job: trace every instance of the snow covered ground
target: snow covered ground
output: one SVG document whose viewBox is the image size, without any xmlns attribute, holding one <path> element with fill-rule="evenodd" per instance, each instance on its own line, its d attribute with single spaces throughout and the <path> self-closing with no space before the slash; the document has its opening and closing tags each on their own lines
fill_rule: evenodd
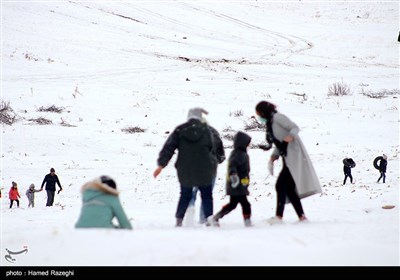
<svg viewBox="0 0 400 280">
<path fill-rule="evenodd" d="M 1 86 L 2 101 L 8 103 L 17 119 L 12 125 L 2 124 L 1 143 L 1 266 L 399 266 L 399 41 L 399 3 L 395 1 L 356 2 L 352 1 L 223 1 L 216 3 L 208 1 L 136 1 L 124 2 L 90 1 L 5 1 L 1 2 L 2 59 Z M 244 228 L 240 207 L 222 219 L 220 228 L 208 228 L 197 224 L 199 205 L 197 200 L 194 226 L 174 227 L 179 188 L 173 159 L 156 180 L 152 177 L 158 154 L 170 131 L 185 121 L 188 109 L 199 105 L 209 111 L 207 121 L 221 133 L 228 156 L 232 145 L 229 136 L 249 125 L 256 104 L 262 100 L 269 100 L 301 127 L 300 135 L 307 148 L 321 182 L 323 193 L 302 200 L 309 224 L 299 224 L 291 204 L 286 206 L 283 225 L 270 226 L 265 221 L 275 213 L 276 196 L 274 188 L 276 177 L 268 175 L 267 164 L 270 152 L 250 148 L 251 180 L 249 200 L 252 206 L 254 227 Z M 78 230 L 74 228 L 81 208 L 80 188 L 85 182 L 103 174 L 110 175 L 116 180 L 124 208 L 134 227 L 133 231 L 111 230 Z M 54 207 L 45 207 L 46 192 L 36 193 L 36 208 L 27 208 L 26 190 L 32 182 L 38 188 L 51 167 L 55 169 L 65 190 L 56 196 Z M 229 201 L 224 189 L 226 161 L 219 166 L 217 182 L 214 191 L 214 213 Z M 372 165 L 374 158 L 385 153 L 388 157 L 387 183 L 375 183 L 380 174 Z M 342 160 L 351 156 L 358 165 L 352 170 L 355 183 L 343 185 Z M 22 198 L 20 208 L 9 209 L 8 193 L 12 181 L 17 181 Z M 330 96 L 327 89 L 335 83 L 345 83 L 351 92 L 345 96 Z M 248 131 L 254 144 L 263 142 L 265 135 L 264 131 Z M 4 257 L 8 250 L 15 252 L 25 249 L 29 251 L 15 256 L 13 263 Z M 125 128 L 143 128 L 143 133 L 125 133 Z M 53 106 L 62 109 L 60 113 L 39 111 Z M 51 121 L 48 125 L 37 124 L 38 117 Z M 386 205 L 394 205 L 394 209 L 382 209 Z"/>
</svg>

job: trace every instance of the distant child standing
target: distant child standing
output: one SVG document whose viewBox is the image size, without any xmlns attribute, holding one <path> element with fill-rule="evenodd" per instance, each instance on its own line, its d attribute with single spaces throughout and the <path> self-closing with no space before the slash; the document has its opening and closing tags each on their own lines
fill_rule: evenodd
<svg viewBox="0 0 400 280">
<path fill-rule="evenodd" d="M 34 206 L 35 192 L 39 192 L 43 190 L 40 189 L 36 190 L 34 184 L 32 184 L 28 187 L 30 188 L 26 191 L 26 195 L 28 199 L 28 208 L 31 207 L 33 208 Z"/>
<path fill-rule="evenodd" d="M 17 204 L 17 207 L 19 207 L 19 201 L 20 195 L 18 191 L 17 184 L 17 183 L 13 181 L 12 183 L 12 187 L 11 187 L 9 192 L 10 206 L 9 208 L 12 208 L 14 200 Z"/>
<path fill-rule="evenodd" d="M 229 203 L 222 207 L 220 211 L 209 219 L 209 223 L 215 226 L 219 226 L 218 220 L 235 209 L 238 204 L 241 204 L 244 221 L 245 226 L 251 226 L 251 206 L 247 199 L 247 195 L 249 195 L 248 187 L 249 183 L 250 164 L 247 149 L 251 141 L 251 137 L 245 133 L 239 131 L 234 137 L 233 144 L 234 144 L 234 148 L 230 155 L 228 162 L 228 169 L 226 185 L 226 194 L 230 196 L 230 200 Z"/>
</svg>

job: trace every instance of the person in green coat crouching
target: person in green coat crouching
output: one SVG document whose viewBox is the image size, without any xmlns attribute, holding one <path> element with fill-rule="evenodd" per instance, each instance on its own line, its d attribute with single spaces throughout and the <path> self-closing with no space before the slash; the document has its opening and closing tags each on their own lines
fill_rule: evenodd
<svg viewBox="0 0 400 280">
<path fill-rule="evenodd" d="M 80 216 L 75 226 L 77 228 L 108 228 L 131 229 L 133 228 L 125 213 L 118 197 L 119 193 L 116 188 L 116 184 L 114 180 L 108 176 L 102 176 L 83 185 L 81 190 L 83 203 Z M 119 225 L 112 224 L 115 217 L 118 221 Z"/>
</svg>

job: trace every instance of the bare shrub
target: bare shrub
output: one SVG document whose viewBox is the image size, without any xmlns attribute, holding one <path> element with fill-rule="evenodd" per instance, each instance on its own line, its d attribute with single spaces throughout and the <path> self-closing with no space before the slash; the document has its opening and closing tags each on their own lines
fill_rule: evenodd
<svg viewBox="0 0 400 280">
<path fill-rule="evenodd" d="M 12 125 L 17 120 L 17 116 L 11 107 L 9 102 L 6 102 L 2 100 L 0 104 L 0 123 L 8 125 Z"/>
<path fill-rule="evenodd" d="M 234 149 L 234 146 L 232 145 L 224 145 L 224 149 Z"/>
<path fill-rule="evenodd" d="M 62 118 L 61 119 L 60 125 L 67 127 L 76 127 L 76 125 L 72 125 L 68 123 Z"/>
<path fill-rule="evenodd" d="M 260 149 L 260 145 L 256 144 L 252 144 L 252 142 L 249 146 L 249 149 Z"/>
<path fill-rule="evenodd" d="M 52 121 L 48 119 L 41 117 L 34 119 L 29 119 L 27 120 L 37 124 L 42 125 L 47 125 L 52 124 Z"/>
<path fill-rule="evenodd" d="M 350 93 L 350 89 L 348 85 L 342 81 L 341 82 L 337 82 L 332 84 L 328 89 L 328 96 L 340 96 L 349 95 Z"/>
<path fill-rule="evenodd" d="M 65 108 L 63 107 L 56 107 L 55 105 L 51 105 L 51 106 L 46 107 L 48 108 L 41 106 L 43 107 L 41 107 L 36 111 L 43 112 L 49 112 L 62 113 Z"/>
<path fill-rule="evenodd" d="M 123 130 L 123 132 L 131 134 L 136 133 L 142 133 L 146 131 L 146 130 L 136 126 L 137 127 L 129 127 L 121 129 L 122 132 Z"/>
<path fill-rule="evenodd" d="M 290 92 L 289 94 L 301 97 L 302 99 L 302 101 L 307 101 L 308 97 L 305 93 Z"/>
<path fill-rule="evenodd" d="M 35 61 L 39 61 L 39 59 L 32 54 L 27 52 L 24 54 L 25 59 L 32 61 L 32 60 Z"/>
<path fill-rule="evenodd" d="M 224 132 L 233 132 L 234 130 L 229 126 L 225 128 L 221 131 Z"/>
<path fill-rule="evenodd" d="M 380 91 L 365 90 L 362 88 L 360 93 L 365 96 L 369 97 L 370 98 L 374 98 L 378 99 L 387 97 L 389 96 L 400 95 L 400 90 L 398 89 L 389 90 L 385 89 L 379 90 Z"/>
<path fill-rule="evenodd" d="M 230 133 L 232 134 L 225 133 L 227 134 L 223 134 L 222 137 L 224 139 L 231 141 L 233 141 L 234 137 L 234 134 Z"/>
<path fill-rule="evenodd" d="M 244 129 L 246 131 L 258 131 L 265 130 L 265 124 L 261 123 L 256 120 L 257 119 L 253 117 L 247 122 L 245 122 Z"/>
<path fill-rule="evenodd" d="M 81 92 L 79 91 L 78 86 L 77 84 L 76 86 L 72 95 L 73 95 L 74 98 L 76 98 L 78 94 L 82 96 L 83 96 Z"/>
<path fill-rule="evenodd" d="M 230 115 L 228 116 L 232 116 L 233 114 L 234 117 L 238 117 L 243 116 L 243 111 L 241 110 L 237 110 L 228 114 Z"/>
<path fill-rule="evenodd" d="M 155 147 L 157 146 L 150 142 L 147 143 L 144 143 L 143 146 L 146 147 Z"/>
</svg>

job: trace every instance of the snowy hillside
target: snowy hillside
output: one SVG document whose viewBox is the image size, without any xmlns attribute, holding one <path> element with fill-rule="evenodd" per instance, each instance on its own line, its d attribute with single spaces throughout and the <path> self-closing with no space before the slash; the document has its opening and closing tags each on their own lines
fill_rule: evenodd
<svg viewBox="0 0 400 280">
<path fill-rule="evenodd" d="M 206 1 L 132 1 L 120 2 L 88 1 L 5 1 L 1 3 L 2 56 L 1 79 L 2 106 L 8 104 L 9 114 L 16 117 L 12 125 L 2 124 L 1 143 L 1 253 L 28 249 L 27 253 L 14 256 L 14 263 L 1 257 L 1 266 L 343 266 L 399 266 L 399 68 L 399 2 L 312 1 L 303 2 L 222 1 L 217 3 Z M 274 185 L 277 177 L 268 175 L 267 164 L 270 152 L 250 148 L 251 179 L 249 200 L 252 206 L 254 227 L 244 228 L 240 207 L 222 219 L 220 228 L 208 228 L 197 224 L 199 205 L 197 200 L 194 226 L 174 227 L 179 188 L 173 158 L 157 179 L 152 176 L 160 149 L 171 131 L 185 121 L 189 108 L 200 106 L 209 111 L 208 122 L 222 134 L 227 156 L 231 151 L 231 136 L 251 123 L 256 104 L 263 99 L 272 102 L 301 128 L 300 135 L 311 157 L 324 193 L 306 198 L 302 202 L 310 223 L 298 224 L 292 205 L 286 205 L 283 225 L 269 226 L 265 220 L 275 214 L 276 196 Z M 73 227 L 80 213 L 81 201 L 80 187 L 86 182 L 105 173 L 116 180 L 124 208 L 134 227 L 134 231 L 78 230 Z M 36 193 L 36 208 L 29 208 L 25 192 L 32 182 L 38 188 L 51 167 L 55 168 L 64 189 L 55 199 L 55 207 L 45 207 L 46 192 Z M 214 213 L 229 201 L 224 188 L 226 165 L 225 161 L 219 166 L 217 182 L 214 191 Z M 387 183 L 376 183 L 380 173 L 372 166 L 374 158 L 383 154 L 388 156 Z M 356 183 L 343 185 L 342 160 L 350 156 L 358 163 L 352 172 Z M 8 193 L 12 180 L 17 182 L 21 193 L 20 208 L 9 209 Z M 350 92 L 344 96 L 329 96 L 329 88 L 336 83 L 347 86 Z M 252 144 L 262 143 L 265 131 L 251 129 Z M 394 205 L 394 209 L 382 209 L 386 205 Z M 129 133 L 130 128 L 144 131 Z M 61 112 L 45 110 L 51 107 Z"/>
</svg>

